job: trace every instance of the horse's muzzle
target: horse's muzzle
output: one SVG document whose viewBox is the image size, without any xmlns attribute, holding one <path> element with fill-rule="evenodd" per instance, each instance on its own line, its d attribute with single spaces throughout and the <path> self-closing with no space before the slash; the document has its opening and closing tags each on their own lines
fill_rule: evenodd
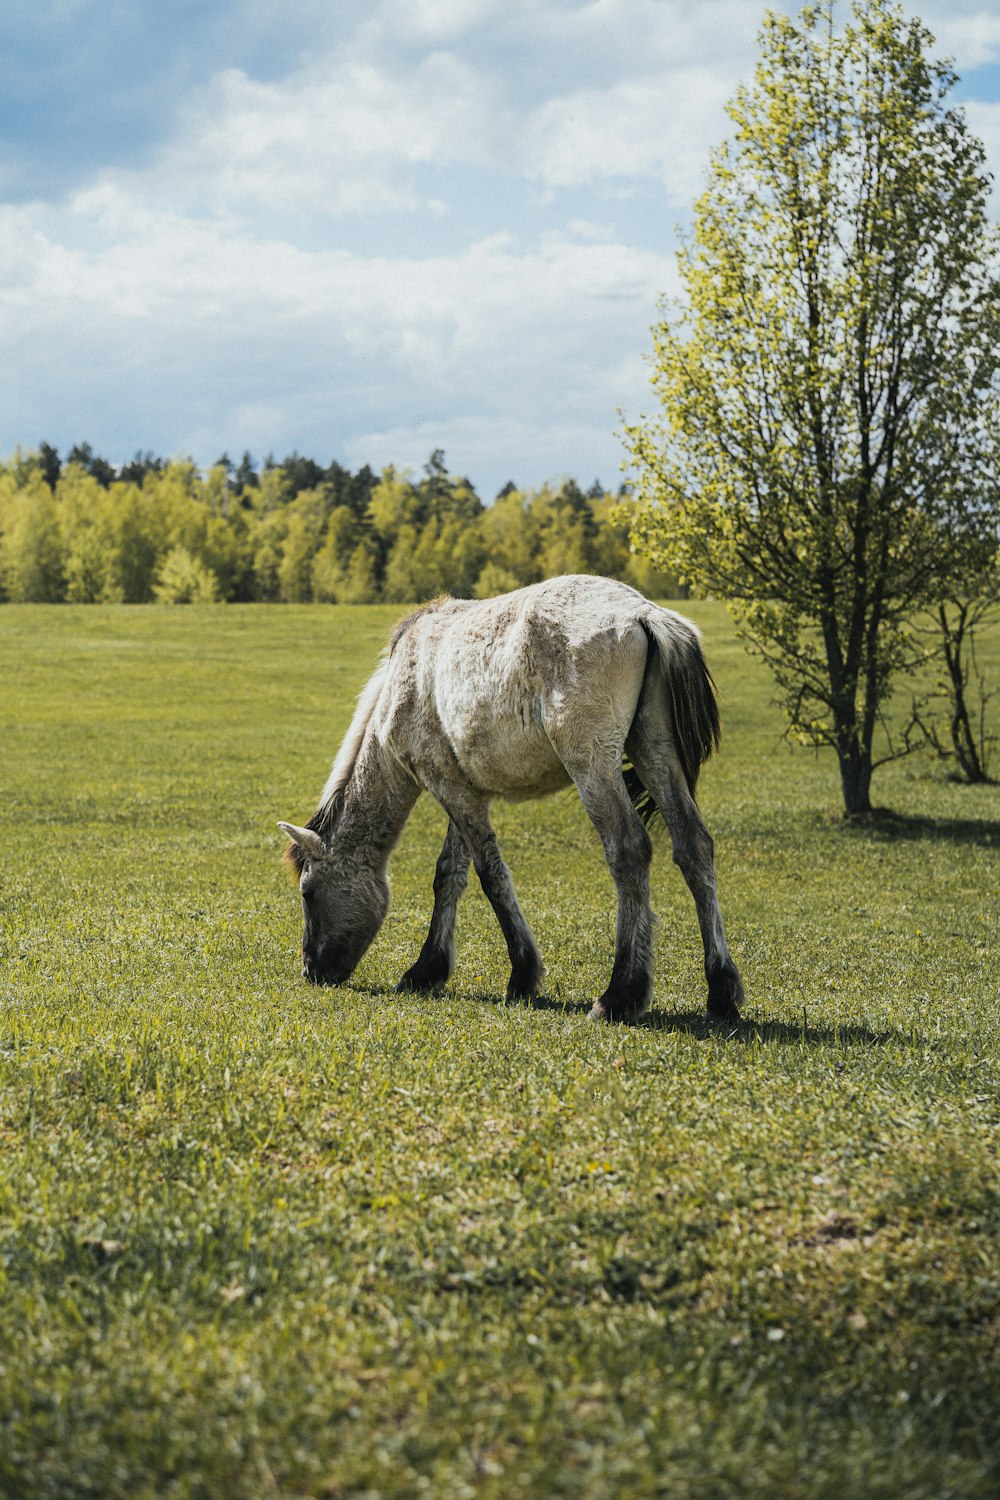
<svg viewBox="0 0 1000 1500">
<path fill-rule="evenodd" d="M 323 963 L 312 957 L 303 956 L 302 975 L 311 983 L 319 985 L 338 985 L 344 983 L 349 976 L 350 971 L 341 964 L 337 963 Z"/>
</svg>

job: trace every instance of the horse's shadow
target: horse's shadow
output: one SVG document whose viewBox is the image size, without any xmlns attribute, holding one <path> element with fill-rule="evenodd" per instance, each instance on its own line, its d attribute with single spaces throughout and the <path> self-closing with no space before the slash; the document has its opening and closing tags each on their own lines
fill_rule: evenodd
<svg viewBox="0 0 1000 1500">
<path fill-rule="evenodd" d="M 747 1014 L 736 1019 L 716 1020 L 701 1011 L 660 1011 L 655 1008 L 638 1017 L 594 1024 L 686 1034 L 699 1040 L 720 1039 L 745 1044 L 770 1044 L 839 1047 L 868 1047 L 881 1045 L 892 1039 L 893 1032 L 873 1030 L 861 1024 L 818 1024 L 808 1019 L 786 1021 Z M 589 1012 L 592 1002 L 565 999 L 544 994 L 529 998 L 509 1000 L 498 993 L 485 990 L 460 991 L 462 1000 L 472 1003 L 512 1009 L 518 1008 L 581 1017 Z M 356 986 L 372 996 L 385 994 L 372 986 Z"/>
<path fill-rule="evenodd" d="M 853 1023 L 828 1025 L 811 1022 L 806 1018 L 800 1021 L 787 1021 L 746 1015 L 736 1020 L 716 1020 L 701 1012 L 663 1012 L 654 1010 L 628 1024 L 647 1029 L 687 1034 L 701 1040 L 722 1037 L 726 1040 L 748 1044 L 771 1044 L 844 1047 L 865 1047 L 882 1045 L 892 1038 L 890 1031 L 875 1031 L 865 1025 Z"/>
</svg>

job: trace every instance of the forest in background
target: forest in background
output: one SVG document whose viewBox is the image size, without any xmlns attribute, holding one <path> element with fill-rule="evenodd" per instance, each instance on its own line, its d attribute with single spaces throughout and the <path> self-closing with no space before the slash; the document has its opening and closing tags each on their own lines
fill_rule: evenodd
<svg viewBox="0 0 1000 1500">
<path fill-rule="evenodd" d="M 585 493 L 573 479 L 529 491 L 507 484 L 491 504 L 484 504 L 468 480 L 449 474 L 441 450 L 433 452 L 419 478 L 390 466 L 377 475 L 367 466 L 354 473 L 335 462 L 326 467 L 296 453 L 257 469 L 247 453 L 237 466 L 225 455 L 205 473 L 189 460 L 165 460 L 147 453 L 116 469 L 83 443 L 63 460 L 46 444 L 0 463 L 0 599 L 11 602 L 420 602 L 445 592 L 460 597 L 487 597 L 560 573 L 586 572 L 620 577 L 653 596 L 668 597 L 679 592 L 672 579 L 630 550 L 628 517 L 633 501 L 625 488 L 609 493 L 596 483 Z"/>
</svg>

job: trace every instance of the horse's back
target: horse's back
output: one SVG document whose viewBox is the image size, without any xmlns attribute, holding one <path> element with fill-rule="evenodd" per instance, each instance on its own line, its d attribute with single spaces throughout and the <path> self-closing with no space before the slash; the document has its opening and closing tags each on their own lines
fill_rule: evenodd
<svg viewBox="0 0 1000 1500">
<path fill-rule="evenodd" d="M 568 783 L 567 767 L 579 764 L 595 746 L 622 745 L 635 715 L 649 646 L 641 617 L 654 607 L 633 589 L 608 579 L 567 575 L 494 599 L 479 601 L 441 600 L 412 616 L 395 636 L 378 732 L 425 785 L 449 775 L 485 793 L 517 798 L 546 794 Z"/>
</svg>

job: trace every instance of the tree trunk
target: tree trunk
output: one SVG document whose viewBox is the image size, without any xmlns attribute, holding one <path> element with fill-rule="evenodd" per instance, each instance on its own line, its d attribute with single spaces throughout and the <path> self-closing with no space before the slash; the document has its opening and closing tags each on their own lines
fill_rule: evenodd
<svg viewBox="0 0 1000 1500">
<path fill-rule="evenodd" d="M 863 816 L 871 812 L 870 789 L 873 768 L 871 750 L 875 714 L 868 712 L 859 717 L 857 704 L 858 686 L 855 662 L 846 670 L 840 645 L 836 618 L 832 608 L 823 620 L 827 662 L 833 693 L 834 742 L 837 750 L 844 802 L 844 817 Z M 859 642 L 855 641 L 855 650 L 859 650 Z"/>
<path fill-rule="evenodd" d="M 844 812 L 846 817 L 863 816 L 872 812 L 870 792 L 872 774 L 871 753 L 863 749 L 856 737 L 845 748 L 837 747 L 844 801 Z"/>
<path fill-rule="evenodd" d="M 946 664 L 951 684 L 952 714 L 950 728 L 954 752 L 966 780 L 972 784 L 985 784 L 989 781 L 985 760 L 972 728 L 966 691 L 970 671 L 964 655 L 969 612 L 968 605 L 959 605 L 954 625 L 950 622 L 945 605 L 940 605 L 938 612 Z M 968 637 L 972 640 L 971 629 Z"/>
</svg>

